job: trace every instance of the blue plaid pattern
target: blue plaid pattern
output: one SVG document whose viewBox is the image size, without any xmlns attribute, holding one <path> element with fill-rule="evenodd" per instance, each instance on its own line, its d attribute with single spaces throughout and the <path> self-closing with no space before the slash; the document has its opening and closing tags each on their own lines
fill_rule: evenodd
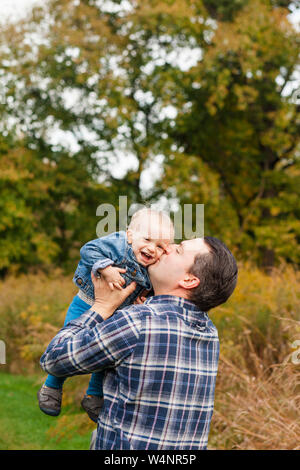
<svg viewBox="0 0 300 470">
<path fill-rule="evenodd" d="M 118 311 L 105 322 L 97 313 L 90 310 L 71 322 L 59 332 L 50 344 L 41 359 L 41 366 L 47 372 L 57 376 L 83 374 L 107 369 L 103 385 L 104 395 L 104 404 L 98 419 L 98 429 L 95 449 L 141 450 L 181 449 L 206 449 L 214 402 L 214 394 L 219 354 L 219 343 L 217 330 L 206 313 L 201 312 L 192 302 L 179 297 L 163 295 L 151 297 L 142 305 L 133 305 Z"/>
</svg>

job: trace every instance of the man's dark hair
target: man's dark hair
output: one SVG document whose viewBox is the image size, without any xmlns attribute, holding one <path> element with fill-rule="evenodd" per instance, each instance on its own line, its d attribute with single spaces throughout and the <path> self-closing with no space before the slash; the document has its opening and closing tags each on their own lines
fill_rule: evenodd
<svg viewBox="0 0 300 470">
<path fill-rule="evenodd" d="M 196 255 L 193 264 L 189 270 L 190 273 L 194 275 L 200 280 L 200 284 L 189 291 L 189 299 L 198 306 L 200 310 L 206 312 L 215 307 L 225 302 L 233 292 L 237 282 L 237 276 L 238 270 L 235 258 L 225 244 L 216 238 L 207 236 L 203 239 L 209 249 L 209 253 Z"/>
</svg>

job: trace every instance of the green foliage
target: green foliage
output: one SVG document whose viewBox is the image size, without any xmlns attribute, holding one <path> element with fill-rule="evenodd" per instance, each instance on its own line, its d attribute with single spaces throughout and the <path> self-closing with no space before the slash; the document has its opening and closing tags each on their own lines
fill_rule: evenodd
<svg viewBox="0 0 300 470">
<path fill-rule="evenodd" d="M 247 4 L 249 0 L 202 0 L 205 6 L 212 18 L 218 19 L 224 21 L 231 21 L 236 13 Z"/>
<path fill-rule="evenodd" d="M 0 271 L 4 271 L 11 267 L 50 263 L 57 254 L 58 246 L 47 234 L 40 225 L 40 215 L 35 212 L 36 208 L 45 204 L 45 193 L 47 189 L 47 183 L 41 178 L 36 178 L 38 173 L 40 174 L 42 169 L 40 163 L 35 161 L 34 155 L 27 149 L 20 147 L 15 147 L 2 139 L 1 145 L 0 168 L 0 189 L 1 193 L 0 208 L 1 217 L 0 222 Z"/>
<path fill-rule="evenodd" d="M 43 266 L 49 269 L 53 263 L 57 263 L 61 266 L 66 266 L 67 262 L 74 267 L 74 258 L 78 259 L 78 248 L 86 241 L 96 236 L 95 231 L 96 225 L 94 217 L 98 205 L 102 202 L 112 198 L 108 193 L 107 189 L 93 181 L 87 170 L 76 156 L 71 156 L 65 153 L 55 154 L 55 159 L 42 158 L 37 152 L 29 149 L 25 146 L 14 142 L 10 144 L 3 142 L 0 160 L 0 189 L 1 193 L 0 210 L 1 215 L 0 230 L 1 235 L 0 250 L 0 271 L 15 270 L 19 268 L 26 271 L 29 267 Z"/>
<path fill-rule="evenodd" d="M 92 1 L 52 0 L 45 5 L 35 9 L 28 20 L 4 27 L 1 32 L 0 65 L 2 96 L 0 127 L 10 138 L 2 144 L 1 168 L 10 167 L 18 176 L 15 186 L 0 176 L 3 217 L 0 268 L 4 272 L 13 265 L 20 268 L 51 263 L 71 266 L 81 244 L 95 236 L 95 211 L 100 202 L 110 202 L 117 205 L 118 195 L 128 195 L 129 203 L 157 201 L 160 197 L 177 198 L 178 203 L 205 203 L 205 233 L 223 238 L 241 259 L 252 259 L 267 268 L 283 260 L 299 263 L 299 126 L 298 108 L 291 98 L 294 85 L 292 80 L 299 60 L 299 36 L 288 20 L 289 2 L 264 0 L 208 1 L 177 0 L 171 1 L 139 0 L 126 9 L 121 2 L 114 2 L 114 8 Z M 196 57 L 193 68 L 188 66 L 183 52 L 187 50 Z M 145 190 L 143 182 L 151 169 L 154 179 Z"/>
<path fill-rule="evenodd" d="M 175 124 L 168 131 L 175 141 L 171 145 L 165 164 L 166 169 L 164 187 L 176 185 L 180 200 L 202 201 L 206 204 L 206 232 L 217 234 L 235 244 L 244 257 L 250 256 L 263 265 L 271 266 L 282 257 L 299 264 L 299 203 L 299 120 L 296 104 L 282 94 L 298 62 L 299 50 L 299 37 L 286 19 L 287 9 L 273 9 L 266 1 L 252 1 L 237 13 L 231 22 L 219 22 L 211 41 L 204 47 L 202 60 L 183 76 L 184 84 L 178 92 L 178 103 L 189 103 L 180 109 Z M 203 190 L 203 182 L 205 178 L 217 181 L 214 192 L 218 190 L 218 197 L 214 205 L 211 200 L 212 188 Z M 193 181 L 183 168 L 182 164 L 191 159 L 193 163 Z M 200 160 L 197 166 L 196 158 Z"/>
</svg>

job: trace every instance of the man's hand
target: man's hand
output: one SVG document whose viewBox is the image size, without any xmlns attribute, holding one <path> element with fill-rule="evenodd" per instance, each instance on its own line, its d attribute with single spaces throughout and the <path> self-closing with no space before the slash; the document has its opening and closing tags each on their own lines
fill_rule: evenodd
<svg viewBox="0 0 300 470">
<path fill-rule="evenodd" d="M 101 278 L 96 278 L 92 273 L 91 275 L 94 287 L 95 301 L 91 309 L 95 311 L 101 315 L 104 320 L 110 317 L 113 313 L 123 302 L 136 288 L 136 284 L 134 281 L 125 288 L 111 290 L 109 283 L 105 279 Z"/>
<path fill-rule="evenodd" d="M 121 275 L 120 273 L 125 273 L 127 269 L 117 268 L 119 267 L 108 266 L 100 271 L 101 276 L 106 280 L 110 287 L 111 291 L 113 291 L 115 286 L 118 290 L 122 290 L 122 286 L 126 283 L 124 279 Z"/>
</svg>

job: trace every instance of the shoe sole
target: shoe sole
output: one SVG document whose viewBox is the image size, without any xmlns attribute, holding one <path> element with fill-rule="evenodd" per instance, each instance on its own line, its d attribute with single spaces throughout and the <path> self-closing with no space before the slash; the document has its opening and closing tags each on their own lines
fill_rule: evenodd
<svg viewBox="0 0 300 470">
<path fill-rule="evenodd" d="M 89 417 L 93 422 L 97 424 L 98 420 L 98 418 L 95 418 L 93 417 L 85 410 Z"/>
<path fill-rule="evenodd" d="M 55 417 L 59 415 L 60 413 L 60 411 L 58 412 L 50 409 L 44 408 L 39 407 L 41 411 L 50 416 L 54 416 Z"/>
</svg>

